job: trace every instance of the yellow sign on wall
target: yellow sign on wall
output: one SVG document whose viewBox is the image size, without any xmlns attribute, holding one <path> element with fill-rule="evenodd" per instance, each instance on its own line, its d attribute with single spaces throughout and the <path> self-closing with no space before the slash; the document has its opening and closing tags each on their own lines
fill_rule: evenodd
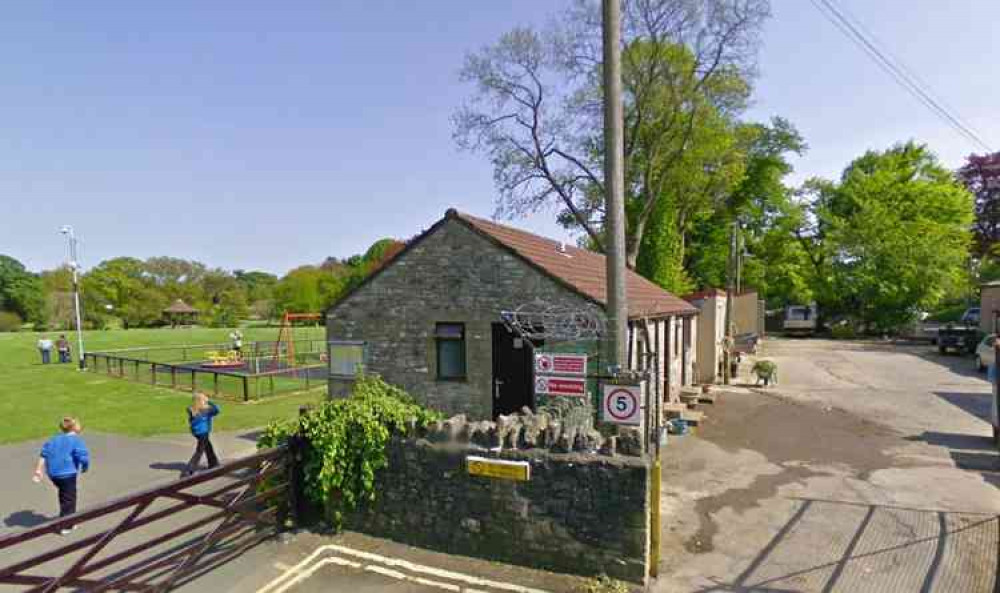
<svg viewBox="0 0 1000 593">
<path fill-rule="evenodd" d="M 493 478 L 520 481 L 528 481 L 530 478 L 530 464 L 525 461 L 516 461 L 493 459 L 475 456 L 467 456 L 467 460 L 468 474 L 473 475 Z"/>
</svg>

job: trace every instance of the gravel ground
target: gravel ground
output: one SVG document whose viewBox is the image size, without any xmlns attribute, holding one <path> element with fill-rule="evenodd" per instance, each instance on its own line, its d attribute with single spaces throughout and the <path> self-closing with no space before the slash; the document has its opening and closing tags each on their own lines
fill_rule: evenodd
<svg viewBox="0 0 1000 593">
<path fill-rule="evenodd" d="M 926 346 L 811 340 L 768 340 L 761 356 L 779 364 L 779 385 L 766 391 L 734 387 L 706 410 L 709 416 L 696 435 L 676 439 L 664 450 L 662 561 L 656 591 L 710 591 L 993 592 L 996 569 L 1000 499 L 997 454 L 988 437 L 989 386 L 967 358 L 939 356 Z"/>
</svg>

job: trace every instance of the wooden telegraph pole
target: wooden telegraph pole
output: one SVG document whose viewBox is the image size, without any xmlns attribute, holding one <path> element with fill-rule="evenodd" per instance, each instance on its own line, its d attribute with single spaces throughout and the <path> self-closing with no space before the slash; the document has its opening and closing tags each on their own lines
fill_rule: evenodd
<svg viewBox="0 0 1000 593">
<path fill-rule="evenodd" d="M 623 115 L 620 46 L 621 39 L 620 0 L 603 0 L 603 70 L 604 92 L 604 169 L 606 200 L 606 218 L 605 222 L 606 250 L 607 313 L 609 320 L 609 331 L 608 360 L 611 367 L 624 368 L 626 364 L 627 309 L 625 279 L 625 251 Z"/>
</svg>

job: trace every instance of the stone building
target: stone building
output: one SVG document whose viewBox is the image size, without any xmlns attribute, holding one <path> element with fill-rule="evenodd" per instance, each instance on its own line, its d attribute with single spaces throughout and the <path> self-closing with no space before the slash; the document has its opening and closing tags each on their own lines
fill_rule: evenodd
<svg viewBox="0 0 1000 593">
<path fill-rule="evenodd" d="M 535 406 L 533 344 L 512 333 L 502 321 L 501 313 L 535 301 L 576 310 L 594 310 L 602 319 L 605 314 L 605 256 L 451 210 L 446 215 L 327 311 L 327 335 L 330 346 L 330 395 L 342 395 L 348 391 L 358 364 L 407 390 L 427 405 L 450 414 L 465 413 L 471 420 L 488 418 Z M 631 271 L 626 284 L 630 320 L 629 363 L 634 369 L 646 361 L 658 369 L 651 393 L 666 400 L 679 392 L 680 386 L 693 383 L 697 309 Z M 656 358 L 642 355 L 656 352 Z"/>
</svg>

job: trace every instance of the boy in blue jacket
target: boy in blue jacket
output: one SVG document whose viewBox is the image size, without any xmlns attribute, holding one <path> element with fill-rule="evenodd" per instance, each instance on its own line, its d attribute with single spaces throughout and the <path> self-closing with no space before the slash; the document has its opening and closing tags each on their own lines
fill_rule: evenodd
<svg viewBox="0 0 1000 593">
<path fill-rule="evenodd" d="M 187 408 L 189 425 L 191 433 L 197 440 L 196 449 L 186 468 L 182 473 L 182 477 L 188 476 L 194 473 L 198 468 L 202 454 L 206 455 L 209 469 L 219 466 L 219 462 L 210 439 L 213 418 L 220 413 L 219 407 L 214 403 L 209 401 L 208 397 L 202 393 L 196 393 L 193 397 L 192 405 Z"/>
<path fill-rule="evenodd" d="M 52 437 L 43 445 L 33 478 L 35 482 L 40 482 L 44 471 L 57 489 L 60 512 L 60 518 L 76 512 L 77 496 L 77 474 L 87 472 L 89 468 L 89 454 L 84 441 L 80 438 L 81 426 L 77 419 L 65 416 L 60 423 L 61 434 Z M 59 531 L 64 535 L 76 528 L 74 526 Z"/>
</svg>

